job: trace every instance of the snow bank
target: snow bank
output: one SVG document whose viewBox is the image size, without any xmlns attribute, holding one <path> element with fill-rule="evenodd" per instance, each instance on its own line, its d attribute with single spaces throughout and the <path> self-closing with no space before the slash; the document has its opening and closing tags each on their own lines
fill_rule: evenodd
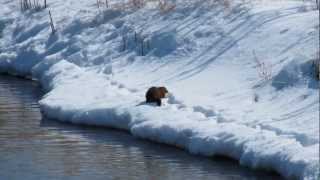
<svg viewBox="0 0 320 180">
<path fill-rule="evenodd" d="M 289 137 L 280 135 L 274 132 L 257 128 L 252 128 L 234 123 L 218 123 L 218 117 L 223 119 L 223 116 L 213 115 L 209 117 L 205 114 L 196 111 L 189 107 L 182 107 L 177 104 L 168 103 L 162 107 L 145 104 L 141 102 L 142 97 L 112 84 L 105 75 L 96 75 L 84 70 L 73 64 L 63 60 L 50 66 L 49 70 L 43 71 L 44 65 L 40 64 L 34 68 L 34 73 L 39 74 L 43 73 L 40 80 L 46 87 L 51 87 L 50 91 L 40 102 L 41 108 L 44 114 L 52 118 L 62 121 L 93 125 L 99 125 L 128 130 L 135 136 L 148 139 L 159 142 L 177 146 L 185 149 L 194 154 L 199 154 L 208 156 L 219 155 L 225 155 L 239 160 L 241 164 L 255 168 L 275 169 L 283 175 L 287 177 L 297 177 L 309 179 L 314 179 L 318 171 L 318 145 L 304 147 L 297 141 Z"/>
<path fill-rule="evenodd" d="M 194 154 L 199 154 L 207 156 L 224 155 L 239 160 L 240 164 L 254 168 L 273 169 L 288 178 L 317 179 L 319 175 L 319 85 L 310 71 L 311 67 L 310 60 L 314 58 L 319 40 L 319 30 L 318 15 L 310 2 L 287 1 L 240 4 L 236 1 L 227 8 L 219 4 L 186 3 L 178 0 L 174 11 L 164 14 L 158 10 L 156 5 L 150 3 L 145 8 L 124 10 L 118 7 L 110 9 L 98 9 L 94 2 L 73 0 L 66 2 L 56 0 L 49 3 L 57 30 L 56 34 L 51 34 L 46 10 L 21 12 L 17 11 L 19 7 L 15 2 L 8 1 L 1 4 L 0 24 L 0 71 L 18 75 L 29 76 L 39 81 L 47 93 L 40 102 L 41 109 L 44 115 L 56 120 L 74 123 L 112 127 L 127 130 L 135 136 L 183 148 Z M 164 101 L 164 106 L 159 107 L 144 103 L 144 95 L 147 88 L 164 84 L 172 94 Z M 141 54 L 142 45 L 145 49 Z"/>
</svg>

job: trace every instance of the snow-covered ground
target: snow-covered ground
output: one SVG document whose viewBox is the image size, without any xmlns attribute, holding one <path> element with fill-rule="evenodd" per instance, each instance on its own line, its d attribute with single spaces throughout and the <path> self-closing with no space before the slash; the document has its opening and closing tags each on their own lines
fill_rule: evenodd
<svg viewBox="0 0 320 180">
<path fill-rule="evenodd" d="M 50 0 L 48 8 L 39 11 L 31 10 L 21 12 L 19 1 L 1 0 L 0 7 L 0 72 L 26 76 L 38 79 L 47 93 L 40 102 L 44 115 L 54 119 L 76 123 L 107 126 L 128 130 L 135 136 L 181 147 L 192 153 L 210 156 L 215 155 L 224 155 L 239 160 L 240 164 L 254 168 L 263 168 L 277 171 L 286 178 L 315 179 L 319 178 L 319 83 L 312 71 L 312 61 L 319 51 L 319 15 L 313 2 L 288 0 L 278 1 L 232 1 L 227 8 L 221 4 L 200 0 L 188 1 L 176 0 L 175 8 L 167 12 L 160 10 L 155 2 L 151 1 L 142 9 L 125 8 L 116 0 L 109 2 L 109 9 L 102 2 L 98 8 L 97 1 L 79 0 Z M 145 104 L 145 92 L 151 86 L 161 86 L 168 87 L 170 94 L 161 107 Z M 50 9 L 57 32 L 51 35 L 48 10 Z"/>
</svg>

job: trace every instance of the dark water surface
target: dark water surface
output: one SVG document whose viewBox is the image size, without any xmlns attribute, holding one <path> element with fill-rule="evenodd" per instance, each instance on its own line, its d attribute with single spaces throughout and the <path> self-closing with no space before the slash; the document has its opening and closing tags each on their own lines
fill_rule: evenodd
<svg viewBox="0 0 320 180">
<path fill-rule="evenodd" d="M 40 87 L 34 82 L 7 76 L 0 76 L 0 180 L 6 180 L 21 179 L 25 180 L 32 179 L 75 179 L 79 180 L 112 179 L 121 179 L 128 180 L 135 179 L 140 180 L 175 179 L 188 179 L 192 180 L 203 179 L 223 180 L 226 179 L 281 179 L 278 175 L 268 173 L 252 171 L 246 168 L 238 166 L 237 162 L 221 158 L 217 159 L 193 156 L 181 150 L 171 147 L 142 140 L 137 139 L 125 132 L 104 128 L 87 127 L 61 123 L 50 120 L 43 120 L 40 113 L 39 106 L 37 102 L 41 96 Z"/>
</svg>

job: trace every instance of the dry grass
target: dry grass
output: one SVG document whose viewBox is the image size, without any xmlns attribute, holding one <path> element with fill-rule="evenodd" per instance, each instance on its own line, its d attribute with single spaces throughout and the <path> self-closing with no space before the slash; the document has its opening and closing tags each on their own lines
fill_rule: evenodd
<svg viewBox="0 0 320 180">
<path fill-rule="evenodd" d="M 49 12 L 50 23 L 51 31 L 52 29 L 52 34 L 55 34 L 56 30 L 54 25 L 53 20 L 50 9 L 49 11 L 48 14 Z"/>
<path fill-rule="evenodd" d="M 34 1 L 28 0 L 20 0 L 19 2 L 21 11 L 32 10 L 32 9 L 37 11 L 47 7 L 47 5 L 46 0 L 44 0 L 44 4 L 42 6 L 41 3 L 40 4 L 39 0 L 32 0 Z"/>
<path fill-rule="evenodd" d="M 136 10 L 140 9 L 144 7 L 149 3 L 154 3 L 156 8 L 157 9 L 158 9 L 161 14 L 167 14 L 167 13 L 175 11 L 175 10 L 177 6 L 177 1 L 173 0 L 133 0 L 113 1 L 114 2 L 107 0 L 97 0 L 97 5 L 100 12 L 100 8 L 103 7 L 119 10 L 123 11 L 130 10 Z M 194 4 L 194 5 L 200 3 L 200 4 L 204 4 L 207 6 L 212 6 L 221 5 L 225 8 L 227 9 L 231 9 L 232 5 L 232 0 L 186 0 L 182 3 L 191 5 Z M 249 0 L 241 0 L 244 1 L 244 2 Z"/>
<path fill-rule="evenodd" d="M 176 6 L 176 4 L 172 2 L 170 2 L 167 0 L 158 0 L 158 8 L 162 14 L 165 14 L 174 10 L 175 10 Z"/>
<path fill-rule="evenodd" d="M 272 79 L 272 65 L 268 64 L 265 62 L 264 62 L 258 58 L 254 50 L 253 53 L 254 60 L 256 64 L 259 76 L 262 80 L 267 81 Z"/>
<path fill-rule="evenodd" d="M 129 3 L 133 8 L 138 8 L 136 9 L 143 8 L 145 6 L 146 2 L 146 0 L 130 0 Z"/>
</svg>

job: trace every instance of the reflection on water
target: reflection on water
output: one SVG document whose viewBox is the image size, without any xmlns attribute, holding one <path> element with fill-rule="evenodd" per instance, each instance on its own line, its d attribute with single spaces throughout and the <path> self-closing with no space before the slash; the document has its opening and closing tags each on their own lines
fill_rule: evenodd
<svg viewBox="0 0 320 180">
<path fill-rule="evenodd" d="M 213 159 L 202 157 L 192 156 L 181 150 L 163 145 L 137 139 L 133 137 L 125 132 L 102 128 L 71 125 L 50 120 L 42 120 L 37 102 L 41 95 L 40 89 L 36 83 L 7 76 L 0 76 L 0 179 L 89 179 L 123 179 L 127 180 L 134 179 L 144 179 L 148 180 L 167 179 L 216 179 L 220 180 L 227 179 L 280 179 L 278 175 L 261 172 L 254 172 L 242 167 L 238 166 L 236 162 L 224 159 Z"/>
</svg>

